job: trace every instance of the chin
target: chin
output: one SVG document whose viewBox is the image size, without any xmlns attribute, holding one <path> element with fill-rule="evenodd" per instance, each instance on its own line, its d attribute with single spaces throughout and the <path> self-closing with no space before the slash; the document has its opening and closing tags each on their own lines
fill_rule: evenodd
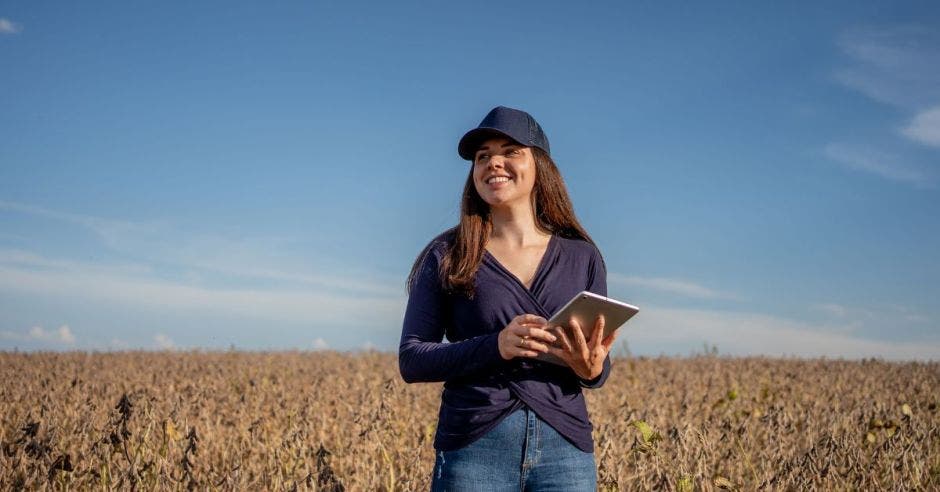
<svg viewBox="0 0 940 492">
<path fill-rule="evenodd" d="M 484 200 L 491 208 L 507 208 L 520 199 L 516 198 L 489 197 L 488 197 L 485 197 Z"/>
</svg>

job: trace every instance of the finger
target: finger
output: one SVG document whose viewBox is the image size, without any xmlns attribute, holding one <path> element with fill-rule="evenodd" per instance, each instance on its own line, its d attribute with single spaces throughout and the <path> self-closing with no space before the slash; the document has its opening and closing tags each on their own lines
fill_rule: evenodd
<svg viewBox="0 0 940 492">
<path fill-rule="evenodd" d="M 535 351 L 539 352 L 541 347 L 546 345 L 533 338 L 525 337 L 521 337 L 518 344 L 519 348 L 526 350 Z"/>
<path fill-rule="evenodd" d="M 526 338 L 520 337 L 517 343 L 513 346 L 512 351 L 515 354 L 514 357 L 527 357 L 529 358 L 538 356 L 540 352 L 533 350 L 533 346 L 536 342 Z"/>
<path fill-rule="evenodd" d="M 605 319 L 603 314 L 599 314 L 596 319 L 590 337 L 588 341 L 588 346 L 592 348 L 596 347 L 599 340 L 604 330 L 605 324 Z"/>
<path fill-rule="evenodd" d="M 543 353 L 548 352 L 548 346 L 532 338 L 524 338 L 520 340 L 519 346 L 521 349 Z"/>
<path fill-rule="evenodd" d="M 560 347 L 563 350 L 570 353 L 574 350 L 572 344 L 562 328 L 560 327 L 555 327 L 555 332 L 558 338 Z"/>
<path fill-rule="evenodd" d="M 542 325 L 547 324 L 547 320 L 540 316 L 532 314 L 521 314 L 523 315 L 516 316 L 513 320 L 516 324 L 521 325 Z"/>
<path fill-rule="evenodd" d="M 525 327 L 517 333 L 523 337 L 532 338 L 551 343 L 556 340 L 556 336 L 544 328 L 533 327 Z"/>
<path fill-rule="evenodd" d="M 570 319 L 570 324 L 572 333 L 571 335 L 573 343 L 574 348 L 578 350 L 587 350 L 587 343 L 580 325 L 575 318 Z"/>
<path fill-rule="evenodd" d="M 529 334 L 532 328 L 539 328 L 543 329 L 547 326 L 544 324 L 534 324 L 530 323 L 520 324 L 514 320 L 509 326 L 511 333 L 517 336 L 524 337 L 530 336 Z"/>
</svg>

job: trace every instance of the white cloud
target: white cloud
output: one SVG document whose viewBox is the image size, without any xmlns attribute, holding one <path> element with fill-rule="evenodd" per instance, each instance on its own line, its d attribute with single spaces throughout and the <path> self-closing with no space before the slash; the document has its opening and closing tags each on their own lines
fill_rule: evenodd
<svg viewBox="0 0 940 492">
<path fill-rule="evenodd" d="M 668 347 L 672 349 L 696 350 L 706 343 L 717 346 L 721 353 L 731 355 L 751 355 L 854 358 L 877 357 L 898 360 L 921 359 L 940 359 L 940 339 L 931 341 L 889 341 L 866 338 L 853 333 L 852 327 L 840 324 L 816 324 L 756 313 L 651 307 L 647 307 L 623 327 L 620 337 L 626 337 L 632 349 L 639 352 L 648 352 Z"/>
<path fill-rule="evenodd" d="M 22 27 L 6 18 L 0 18 L 0 34 L 14 34 L 18 33 L 22 31 Z"/>
<path fill-rule="evenodd" d="M 312 345 L 313 349 L 318 350 L 324 350 L 329 348 L 329 344 L 322 338 L 318 337 L 313 340 Z"/>
<path fill-rule="evenodd" d="M 57 330 L 45 332 L 42 328 L 37 326 L 32 328 L 31 333 L 40 338 L 44 338 L 55 342 L 59 342 L 67 344 L 74 344 L 75 338 L 70 329 L 67 325 L 62 325 Z"/>
<path fill-rule="evenodd" d="M 5 331 L 0 332 L 0 338 L 16 341 L 31 341 L 61 345 L 73 345 L 76 341 L 73 333 L 68 325 L 61 325 L 58 329 L 52 330 L 47 330 L 40 326 L 33 326 L 24 333 Z"/>
<path fill-rule="evenodd" d="M 901 130 L 902 134 L 911 139 L 926 145 L 931 146 L 940 147 L 940 106 L 936 106 L 916 115 L 908 126 Z"/>
<path fill-rule="evenodd" d="M 849 169 L 866 172 L 891 180 L 909 184 L 922 188 L 934 188 L 934 183 L 926 174 L 918 170 L 899 163 L 897 157 L 874 149 L 839 143 L 831 143 L 824 148 L 825 156 Z"/>
<path fill-rule="evenodd" d="M 163 333 L 158 333 L 154 335 L 153 339 L 156 345 L 159 349 L 166 350 L 171 350 L 175 348 L 175 344 L 170 337 Z"/>
<path fill-rule="evenodd" d="M 361 345 L 361 350 L 364 351 L 373 351 L 378 350 L 378 347 L 372 341 L 368 340 Z"/>
<path fill-rule="evenodd" d="M 629 276 L 613 273 L 608 274 L 608 281 L 628 286 L 650 289 L 676 294 L 687 297 L 703 299 L 725 299 L 736 300 L 740 298 L 735 294 L 706 287 L 691 281 L 680 279 L 674 279 L 658 277 L 649 277 Z"/>
</svg>

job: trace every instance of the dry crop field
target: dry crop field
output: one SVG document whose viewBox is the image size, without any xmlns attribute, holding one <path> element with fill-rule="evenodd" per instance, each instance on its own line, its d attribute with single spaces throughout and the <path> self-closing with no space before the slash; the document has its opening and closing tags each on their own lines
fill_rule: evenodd
<svg viewBox="0 0 940 492">
<path fill-rule="evenodd" d="M 326 352 L 249 353 L 245 352 L 6 353 L 0 353 L 2 424 L 0 432 L 0 490 L 14 489 L 383 490 L 427 490 L 433 461 L 431 443 L 439 400 L 440 384 L 405 385 L 398 375 L 395 355 L 379 353 L 345 354 Z M 599 483 L 602 490 L 940 490 L 940 363 L 732 358 L 705 355 L 687 358 L 618 358 L 606 387 L 587 393 L 594 424 Z"/>
</svg>

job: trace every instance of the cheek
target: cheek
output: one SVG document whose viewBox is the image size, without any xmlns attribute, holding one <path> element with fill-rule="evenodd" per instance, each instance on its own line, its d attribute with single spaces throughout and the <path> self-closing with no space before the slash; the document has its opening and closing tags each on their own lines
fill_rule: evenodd
<svg viewBox="0 0 940 492">
<path fill-rule="evenodd" d="M 475 183 L 479 183 L 481 178 L 485 171 L 485 167 L 478 165 L 474 165 L 472 172 L 472 178 Z"/>
<path fill-rule="evenodd" d="M 482 172 L 479 166 L 474 165 L 471 174 L 471 178 L 475 187 L 479 192 L 480 184 L 480 180 Z"/>
<path fill-rule="evenodd" d="M 485 186 L 482 184 L 480 177 L 475 171 L 472 177 L 473 184 L 478 193 L 481 191 L 481 187 Z"/>
<path fill-rule="evenodd" d="M 530 170 L 532 171 L 527 172 L 523 179 L 524 187 L 527 191 L 531 191 L 534 187 L 536 178 L 534 169 Z"/>
<path fill-rule="evenodd" d="M 531 188 L 533 186 L 536 179 L 536 173 L 537 171 L 535 163 L 531 161 L 526 161 L 517 168 L 519 173 L 522 177 L 523 182 L 525 183 L 527 188 Z"/>
</svg>

